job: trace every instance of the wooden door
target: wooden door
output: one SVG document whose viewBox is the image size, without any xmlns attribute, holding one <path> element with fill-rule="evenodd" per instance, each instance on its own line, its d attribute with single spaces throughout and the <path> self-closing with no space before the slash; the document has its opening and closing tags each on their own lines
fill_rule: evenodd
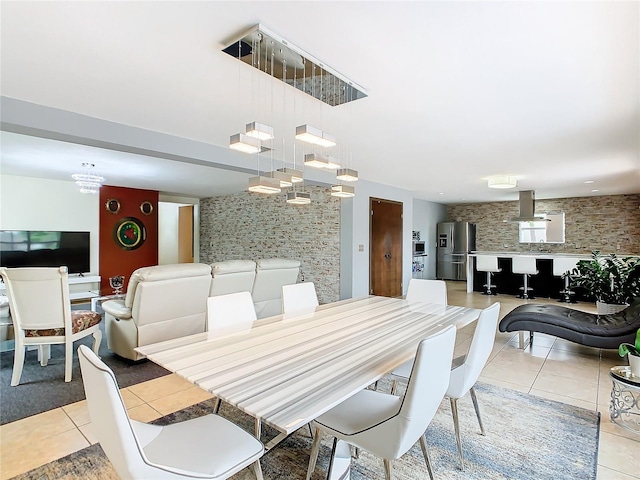
<svg viewBox="0 0 640 480">
<path fill-rule="evenodd" d="M 178 213 L 178 263 L 194 263 L 193 232 L 193 205 L 189 205 L 180 207 L 179 206 Z"/>
<path fill-rule="evenodd" d="M 402 295 L 402 243 L 403 221 L 402 217 L 403 207 L 402 203 L 374 198 L 370 198 L 370 205 L 371 218 L 370 223 L 370 293 L 374 295 L 397 297 Z"/>
</svg>

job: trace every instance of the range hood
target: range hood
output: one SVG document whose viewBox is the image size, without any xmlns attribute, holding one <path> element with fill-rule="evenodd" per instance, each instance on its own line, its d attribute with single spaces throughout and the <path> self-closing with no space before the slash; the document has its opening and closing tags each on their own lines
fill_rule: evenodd
<svg viewBox="0 0 640 480">
<path fill-rule="evenodd" d="M 519 216 L 510 219 L 511 222 L 525 222 L 540 221 L 547 220 L 541 215 L 535 215 L 535 194 L 533 190 L 519 191 Z"/>
</svg>

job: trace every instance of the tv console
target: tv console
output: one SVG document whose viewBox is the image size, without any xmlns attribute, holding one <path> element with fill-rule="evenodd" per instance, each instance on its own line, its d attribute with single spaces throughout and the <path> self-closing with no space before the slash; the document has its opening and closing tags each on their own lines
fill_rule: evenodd
<svg viewBox="0 0 640 480">
<path fill-rule="evenodd" d="M 101 279 L 100 275 L 85 274 L 82 276 L 75 274 L 68 276 L 68 281 L 70 289 L 70 300 L 79 300 L 88 299 L 100 296 L 97 292 L 100 288 L 92 288 L 91 284 L 100 283 Z M 5 295 L 5 287 L 4 283 L 0 283 L 0 295 Z M 74 286 L 84 286 L 84 290 L 82 287 L 74 288 Z"/>
</svg>

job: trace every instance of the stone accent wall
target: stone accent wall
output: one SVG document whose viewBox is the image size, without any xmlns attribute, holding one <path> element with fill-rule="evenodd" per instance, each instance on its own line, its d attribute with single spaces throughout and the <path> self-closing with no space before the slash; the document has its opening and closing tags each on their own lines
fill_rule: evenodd
<svg viewBox="0 0 640 480">
<path fill-rule="evenodd" d="M 234 259 L 288 258 L 301 261 L 301 270 L 305 280 L 314 282 L 320 303 L 339 301 L 340 281 L 340 199 L 330 196 L 330 189 L 306 186 L 305 190 L 311 194 L 312 203 L 308 205 L 291 205 L 286 203 L 284 195 L 270 196 L 245 192 L 238 194 L 203 199 L 200 203 L 200 262 L 205 263 Z"/>
<path fill-rule="evenodd" d="M 536 213 L 554 212 L 565 212 L 565 244 L 545 244 L 537 248 L 542 248 L 553 253 L 589 253 L 594 250 L 599 250 L 604 253 L 629 254 L 636 255 L 640 254 L 640 194 L 627 195 L 601 196 L 536 200 L 535 207 Z M 515 201 L 486 203 L 448 205 L 447 213 L 449 221 L 469 221 L 477 224 L 476 249 L 482 251 L 529 251 L 529 244 L 518 242 L 518 223 L 502 222 L 519 214 L 519 203 Z"/>
</svg>

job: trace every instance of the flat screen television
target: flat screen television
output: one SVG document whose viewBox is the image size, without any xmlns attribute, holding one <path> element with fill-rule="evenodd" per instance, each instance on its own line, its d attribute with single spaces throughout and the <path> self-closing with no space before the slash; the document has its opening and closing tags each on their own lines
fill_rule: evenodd
<svg viewBox="0 0 640 480">
<path fill-rule="evenodd" d="M 69 273 L 86 273 L 90 271 L 90 233 L 75 231 L 34 231 L 0 230 L 0 266 L 11 267 L 52 267 L 67 266 Z"/>
</svg>

